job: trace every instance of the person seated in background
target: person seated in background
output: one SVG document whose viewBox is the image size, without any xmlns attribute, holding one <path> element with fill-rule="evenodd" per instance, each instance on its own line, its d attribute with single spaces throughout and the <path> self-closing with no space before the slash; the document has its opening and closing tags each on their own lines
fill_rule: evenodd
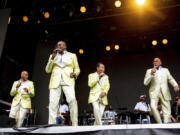
<svg viewBox="0 0 180 135">
<path fill-rule="evenodd" d="M 175 105 L 172 106 L 171 111 L 171 118 L 173 122 L 180 122 L 180 98 L 178 98 Z"/>
<path fill-rule="evenodd" d="M 113 109 L 111 105 L 110 104 L 108 108 L 104 113 L 104 117 L 111 117 L 115 118 L 115 117 L 117 114 L 115 110 Z"/>
<path fill-rule="evenodd" d="M 178 97 L 177 95 L 175 98 L 175 100 L 173 100 L 172 107 L 176 106 L 177 104 L 178 99 L 180 99 L 179 95 Z"/>
<path fill-rule="evenodd" d="M 160 102 L 158 102 L 157 111 L 158 109 L 161 119 L 162 123 L 164 123 L 164 120 L 162 108 Z"/>
<path fill-rule="evenodd" d="M 116 119 L 117 113 L 116 112 L 110 104 L 107 109 L 105 111 L 103 115 L 103 116 L 105 119 L 105 123 L 109 125 L 114 125 L 116 123 Z M 106 120 L 107 118 L 107 122 Z"/>
<path fill-rule="evenodd" d="M 25 116 L 23 123 L 23 127 L 27 127 L 30 126 L 35 125 L 36 119 L 36 111 L 34 106 L 33 108 L 29 109 L 28 110 Z"/>
<path fill-rule="evenodd" d="M 146 95 L 141 95 L 140 98 L 140 102 L 137 103 L 134 109 L 134 112 L 140 113 L 141 116 L 141 113 L 144 113 L 146 117 L 144 117 L 143 116 L 142 121 L 139 122 L 144 124 L 147 123 L 151 123 L 150 120 L 150 115 L 152 115 L 151 109 L 150 106 L 146 101 Z"/>
<path fill-rule="evenodd" d="M 69 108 L 67 104 L 65 103 L 65 99 L 62 98 L 60 102 L 60 105 L 58 107 L 58 112 L 56 120 L 56 124 L 64 125 L 65 123 L 65 117 L 64 116 L 68 114 L 69 114 Z"/>
<path fill-rule="evenodd" d="M 83 114 L 86 118 L 86 116 L 91 117 L 95 117 L 93 115 L 93 111 L 91 107 L 89 107 L 83 110 Z"/>
</svg>

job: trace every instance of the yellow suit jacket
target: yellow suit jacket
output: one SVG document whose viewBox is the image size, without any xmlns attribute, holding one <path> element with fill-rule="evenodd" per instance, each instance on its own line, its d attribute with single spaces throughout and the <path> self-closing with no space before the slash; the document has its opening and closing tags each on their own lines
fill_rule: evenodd
<svg viewBox="0 0 180 135">
<path fill-rule="evenodd" d="M 68 63 L 64 66 L 66 67 L 60 67 L 57 62 L 57 54 L 53 61 L 52 58 L 51 60 L 52 55 L 50 55 L 49 60 L 47 64 L 45 69 L 46 73 L 51 73 L 51 76 L 49 85 L 49 89 L 57 88 L 60 84 L 61 78 L 63 78 L 63 80 L 65 83 L 65 84 L 69 85 L 73 85 L 74 87 L 75 83 L 75 78 L 70 78 L 70 73 L 74 72 L 76 74 L 76 78 L 80 73 L 80 70 L 76 54 L 68 52 L 66 52 L 66 63 Z"/>
<path fill-rule="evenodd" d="M 18 88 L 16 88 L 16 86 L 19 82 L 20 81 L 16 81 L 14 82 L 11 90 L 10 93 L 11 96 L 14 96 L 12 103 L 12 106 L 15 106 L 20 103 L 21 104 L 23 108 L 31 108 L 31 97 L 33 97 L 35 95 L 34 90 L 34 86 L 32 81 L 28 80 L 27 84 L 28 82 L 27 88 L 29 92 L 28 93 L 24 91 L 25 92 L 20 92 L 20 89 Z"/>
<path fill-rule="evenodd" d="M 100 79 L 102 79 L 101 82 L 101 86 L 100 83 L 99 76 L 97 72 L 89 74 L 88 79 L 88 86 L 90 87 L 90 91 L 89 96 L 88 103 L 90 103 L 94 102 L 98 100 L 101 93 L 103 92 L 107 93 L 105 94 L 107 95 L 110 88 L 110 86 L 109 79 L 107 75 L 105 75 Z M 107 96 L 104 96 L 102 99 L 103 104 L 106 105 L 108 104 Z"/>
<path fill-rule="evenodd" d="M 174 78 L 172 76 L 167 68 L 161 68 L 161 80 L 158 79 L 158 75 L 156 73 L 153 75 L 151 75 L 151 70 L 153 69 L 148 69 L 146 72 L 146 74 L 144 80 L 144 85 L 148 85 L 150 82 L 150 87 L 149 92 L 150 98 L 158 98 L 160 91 L 165 99 L 166 100 L 171 100 L 171 95 L 169 90 L 168 83 L 169 82 L 173 87 L 178 85 Z"/>
</svg>

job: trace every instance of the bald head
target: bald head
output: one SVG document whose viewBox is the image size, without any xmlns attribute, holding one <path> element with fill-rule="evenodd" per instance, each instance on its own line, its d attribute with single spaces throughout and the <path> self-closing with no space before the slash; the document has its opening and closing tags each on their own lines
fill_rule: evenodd
<svg viewBox="0 0 180 135">
<path fill-rule="evenodd" d="M 56 45 L 56 49 L 60 49 L 62 51 L 66 50 L 67 48 L 66 42 L 64 41 L 58 41 Z"/>
<path fill-rule="evenodd" d="M 25 81 L 28 80 L 29 75 L 27 71 L 26 72 L 25 70 L 21 72 L 21 79 Z"/>
<path fill-rule="evenodd" d="M 153 59 L 153 66 L 157 66 L 157 67 L 161 66 L 162 63 L 160 58 L 157 57 Z"/>
</svg>

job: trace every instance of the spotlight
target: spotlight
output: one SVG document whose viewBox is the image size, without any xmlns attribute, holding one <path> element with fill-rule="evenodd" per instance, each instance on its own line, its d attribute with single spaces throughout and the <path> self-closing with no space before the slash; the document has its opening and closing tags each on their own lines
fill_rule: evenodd
<svg viewBox="0 0 180 135">
<path fill-rule="evenodd" d="M 167 39 L 163 39 L 162 42 L 164 45 L 168 44 L 168 40 Z"/>
<path fill-rule="evenodd" d="M 156 46 L 157 44 L 157 40 L 153 40 L 152 43 L 153 46 Z"/>
<path fill-rule="evenodd" d="M 119 48 L 119 45 L 115 45 L 114 48 L 115 50 L 119 50 L 120 46 Z"/>
<path fill-rule="evenodd" d="M 136 0 L 136 3 L 140 6 L 144 5 L 146 2 L 146 0 Z"/>
<path fill-rule="evenodd" d="M 86 7 L 85 6 L 81 6 L 80 9 L 81 13 L 85 13 L 86 11 Z"/>
<path fill-rule="evenodd" d="M 24 22 L 28 22 L 28 17 L 27 16 L 23 16 L 23 20 Z"/>
<path fill-rule="evenodd" d="M 69 13 L 69 17 L 72 17 L 74 13 L 72 12 L 74 11 L 70 11 Z"/>
<path fill-rule="evenodd" d="M 48 30 L 45 30 L 45 34 L 49 34 Z"/>
<path fill-rule="evenodd" d="M 99 6 L 97 6 L 96 11 L 98 14 L 101 10 L 101 7 Z"/>
<path fill-rule="evenodd" d="M 120 0 L 116 0 L 114 3 L 115 7 L 117 8 L 121 6 L 121 1 Z"/>
<path fill-rule="evenodd" d="M 111 47 L 110 46 L 106 46 L 106 51 L 110 51 L 111 49 Z"/>
<path fill-rule="evenodd" d="M 42 22 L 39 20 L 36 22 L 39 24 Z"/>
<path fill-rule="evenodd" d="M 44 12 L 44 18 L 48 19 L 50 17 L 50 13 L 48 12 Z"/>
<path fill-rule="evenodd" d="M 79 49 L 79 53 L 82 54 L 84 53 L 84 50 L 83 49 Z"/>
<path fill-rule="evenodd" d="M 11 20 L 11 15 L 8 20 L 8 24 L 10 24 Z"/>
</svg>

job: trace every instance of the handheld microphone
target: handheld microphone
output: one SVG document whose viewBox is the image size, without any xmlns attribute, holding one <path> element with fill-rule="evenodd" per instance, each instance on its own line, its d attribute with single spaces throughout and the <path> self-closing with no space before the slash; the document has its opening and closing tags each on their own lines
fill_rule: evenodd
<svg viewBox="0 0 180 135">
<path fill-rule="evenodd" d="M 62 50 L 59 48 L 58 48 L 56 49 L 56 53 L 58 53 Z"/>
<path fill-rule="evenodd" d="M 159 67 L 155 65 L 154 64 L 154 69 L 158 70 Z"/>
<path fill-rule="evenodd" d="M 18 81 L 21 86 L 21 84 L 22 82 L 21 79 Z"/>
<path fill-rule="evenodd" d="M 58 48 L 57 48 L 53 50 L 53 53 L 58 53 L 62 50 Z"/>
<path fill-rule="evenodd" d="M 151 73 L 153 75 L 154 75 L 158 69 L 158 66 L 154 65 L 153 69 L 156 70 L 152 72 L 151 70 Z"/>
</svg>

